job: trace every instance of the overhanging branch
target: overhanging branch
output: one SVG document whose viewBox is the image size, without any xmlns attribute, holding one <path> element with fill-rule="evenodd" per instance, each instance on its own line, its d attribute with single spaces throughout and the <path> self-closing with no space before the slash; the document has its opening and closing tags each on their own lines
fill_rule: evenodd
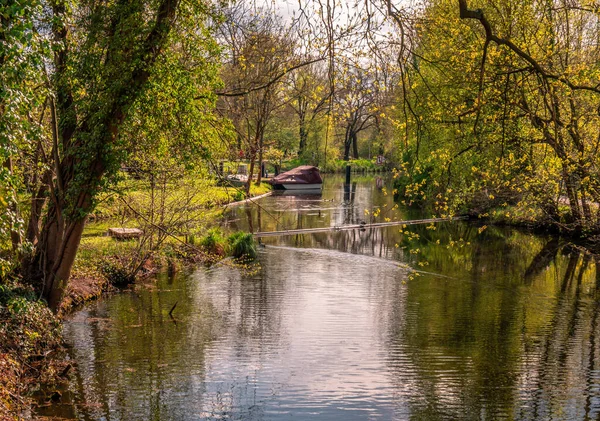
<svg viewBox="0 0 600 421">
<path fill-rule="evenodd" d="M 524 60 L 530 64 L 533 69 L 541 76 L 546 79 L 556 80 L 566 85 L 573 90 L 585 90 L 600 94 L 600 83 L 594 86 L 586 85 L 581 85 L 575 84 L 563 76 L 551 73 L 545 70 L 541 64 L 530 55 L 508 39 L 502 38 L 494 34 L 490 23 L 481 9 L 477 9 L 473 10 L 468 8 L 467 0 L 458 0 L 460 16 L 461 19 L 471 19 L 478 20 L 485 30 L 486 38 L 486 42 L 493 42 L 499 45 L 503 45 L 507 47 Z"/>
<path fill-rule="evenodd" d="M 265 89 L 269 87 L 277 82 L 286 75 L 291 72 L 305 66 L 321 61 L 325 59 L 325 57 L 320 57 L 315 59 L 300 63 L 289 68 L 285 69 L 280 73 L 267 82 L 261 85 L 250 88 L 232 91 L 224 92 L 216 92 L 217 95 L 223 97 L 234 97 L 243 96 L 253 92 Z M 207 96 L 199 96 L 194 99 L 202 99 L 207 98 Z"/>
</svg>

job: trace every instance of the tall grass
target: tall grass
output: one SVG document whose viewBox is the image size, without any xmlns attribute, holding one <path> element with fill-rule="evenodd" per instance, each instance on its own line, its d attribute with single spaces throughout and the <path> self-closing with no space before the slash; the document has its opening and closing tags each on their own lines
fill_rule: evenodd
<svg viewBox="0 0 600 421">
<path fill-rule="evenodd" d="M 240 231 L 233 234 L 229 236 L 228 241 L 230 245 L 231 255 L 238 259 L 243 259 L 254 260 L 257 256 L 257 251 L 255 242 L 252 234 Z"/>
</svg>

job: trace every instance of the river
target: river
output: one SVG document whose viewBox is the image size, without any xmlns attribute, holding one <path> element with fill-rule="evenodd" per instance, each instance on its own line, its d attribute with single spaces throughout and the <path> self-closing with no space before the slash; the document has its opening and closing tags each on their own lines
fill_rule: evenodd
<svg viewBox="0 0 600 421">
<path fill-rule="evenodd" d="M 313 420 L 596 419 L 600 416 L 600 272 L 597 261 L 577 247 L 554 239 L 508 228 L 488 227 L 466 222 L 447 222 L 429 226 L 395 227 L 263 238 L 257 264 L 241 267 L 224 263 L 140 284 L 131 291 L 113 295 L 89 304 L 66 320 L 64 334 L 77 369 L 61 403 L 39 408 L 39 414 L 86 420 Z M 373 176 L 354 177 L 352 185 L 344 186 L 343 177 L 329 176 L 321 196 L 273 196 L 259 200 L 256 204 L 231 209 L 224 223 L 232 228 L 259 231 L 321 227 L 418 217 L 420 212 L 395 209 L 390 187 L 381 189 Z M 168 314 L 175 303 L 174 320 Z"/>
</svg>

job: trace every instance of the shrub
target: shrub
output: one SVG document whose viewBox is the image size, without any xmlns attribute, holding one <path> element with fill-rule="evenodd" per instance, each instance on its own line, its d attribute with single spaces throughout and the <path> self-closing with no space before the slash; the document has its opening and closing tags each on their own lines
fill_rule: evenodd
<svg viewBox="0 0 600 421">
<path fill-rule="evenodd" d="M 236 201 L 241 201 L 245 199 L 246 198 L 245 193 L 239 190 L 237 190 L 233 195 L 233 200 Z"/>
<path fill-rule="evenodd" d="M 117 259 L 113 258 L 114 259 L 107 259 L 101 262 L 99 266 L 100 271 L 107 279 L 111 284 L 118 287 L 125 286 L 133 282 L 135 278 L 131 271 L 123 264 Z"/>
<path fill-rule="evenodd" d="M 214 254 L 220 256 L 225 255 L 225 240 L 221 231 L 219 227 L 216 227 L 209 230 L 206 236 L 201 239 L 200 244 L 208 253 Z"/>
<path fill-rule="evenodd" d="M 251 233 L 241 232 L 241 231 L 233 234 L 229 236 L 228 241 L 230 245 L 231 249 L 231 255 L 238 259 L 246 258 L 245 259 L 251 260 L 255 259 L 257 255 L 257 251 L 253 236 Z"/>
<path fill-rule="evenodd" d="M 0 419 L 22 419 L 18 415 L 30 402 L 24 394 L 29 390 L 58 381 L 60 358 L 62 358 L 61 347 L 62 338 L 60 321 L 50 310 L 30 286 L 23 286 L 12 281 L 6 284 L 0 284 Z"/>
</svg>

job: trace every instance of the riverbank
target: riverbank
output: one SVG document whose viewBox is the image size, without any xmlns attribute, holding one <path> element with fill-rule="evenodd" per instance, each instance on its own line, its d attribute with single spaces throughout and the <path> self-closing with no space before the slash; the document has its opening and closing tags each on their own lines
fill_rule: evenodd
<svg viewBox="0 0 600 421">
<path fill-rule="evenodd" d="M 598 248 L 600 245 L 600 227 L 573 224 L 570 220 L 570 214 L 566 208 L 560 210 L 556 213 L 551 214 L 538 207 L 521 207 L 514 205 L 508 206 L 492 207 L 483 211 L 476 209 L 471 209 L 468 213 L 472 219 L 477 220 L 489 225 L 503 226 L 523 228 L 535 233 L 543 233 L 552 235 L 558 237 L 563 237 L 586 245 L 586 247 Z M 596 206 L 594 211 L 599 212 Z"/>
<path fill-rule="evenodd" d="M 32 400 L 31 396 L 35 394 L 43 400 L 52 399 L 52 395 L 44 396 L 42 389 L 52 390 L 54 386 L 65 380 L 70 368 L 69 363 L 65 360 L 61 332 L 61 320 L 49 310 L 45 303 L 39 300 L 39 295 L 33 289 L 16 281 L 0 286 L 0 355 L 0 420 L 22 419 L 31 406 Z"/>
<path fill-rule="evenodd" d="M 63 318 L 84 304 L 106 293 L 115 292 L 133 282 L 150 277 L 161 271 L 176 271 L 188 265 L 209 264 L 225 257 L 224 247 L 217 253 L 204 247 L 203 243 L 211 228 L 217 226 L 225 205 L 231 206 L 242 199 L 238 189 L 214 186 L 204 189 L 202 198 L 178 210 L 193 212 L 198 224 L 191 225 L 192 220 L 187 218 L 187 230 L 183 234 L 181 227 L 164 219 L 155 223 L 140 211 L 152 200 L 147 190 L 130 188 L 117 200 L 106 199 L 98 208 L 85 228 L 68 287 L 57 315 L 52 313 L 36 291 L 17 278 L 5 285 L 0 285 L 0 350 L 0 420 L 21 419 L 28 416 L 31 406 L 36 402 L 60 401 L 59 384 L 67 382 L 71 364 L 67 361 L 61 334 Z M 137 239 L 121 241 L 107 235 L 108 227 L 139 228 L 148 234 Z M 252 185 L 251 197 L 259 197 L 268 193 L 271 187 L 264 183 L 260 186 Z M 182 192 L 177 190 L 162 198 L 165 207 L 181 198 Z M 164 227 L 171 228 L 173 232 L 167 232 Z"/>
<path fill-rule="evenodd" d="M 43 408 L 45 415 L 120 419 L 209 418 L 220 415 L 243 420 L 254 414 L 265 414 L 276 420 L 308 417 L 361 420 L 367 410 L 383 419 L 433 418 L 444 413 L 458 419 L 466 413 L 473 419 L 483 412 L 507 418 L 549 401 L 559 417 L 572 407 L 584 408 L 586 399 L 598 398 L 591 381 L 598 366 L 590 364 L 590 351 L 595 349 L 593 332 L 598 320 L 596 262 L 592 256 L 547 235 L 534 235 L 521 230 L 458 221 L 414 226 L 349 231 L 337 230 L 263 239 L 260 255 L 261 271 L 248 275 L 225 265 L 160 277 L 148 288 L 136 288 L 135 294 L 113 294 L 65 321 L 65 336 L 72 346 L 71 356 L 81 367 L 62 404 Z M 391 194 L 376 188 L 375 177 L 356 177 L 348 190 L 343 176 L 325 177 L 320 197 L 273 196 L 260 200 L 260 207 L 234 208 L 224 217 L 232 230 L 255 231 L 357 224 L 365 217 L 364 210 L 383 209 L 376 218 L 415 219 L 422 215 L 403 207 L 384 215 L 395 204 Z M 537 376 L 529 382 L 531 371 L 549 380 L 540 386 Z M 437 378 L 439 388 L 417 387 Z M 419 277 L 411 277 L 406 266 L 419 270 Z M 484 402 L 461 399 L 477 394 Z M 167 315 L 176 302 L 173 319 Z M 328 405 L 334 395 L 337 405 Z M 580 413 L 571 408 L 571 418 Z"/>
<path fill-rule="evenodd" d="M 389 163 L 377 164 L 377 159 L 352 159 L 348 161 L 341 159 L 333 159 L 318 165 L 306 159 L 296 158 L 280 162 L 277 166 L 280 172 L 284 172 L 303 165 L 317 165 L 322 174 L 336 174 L 345 172 L 348 165 L 353 173 L 377 173 L 388 172 L 392 170 L 393 164 Z M 225 173 L 234 173 L 239 170 L 240 165 L 248 167 L 250 163 L 243 161 L 231 161 L 223 163 Z M 270 175 L 275 173 L 276 165 L 271 162 L 265 161 L 266 167 Z M 259 166 L 256 164 L 255 175 L 259 173 Z"/>
</svg>

